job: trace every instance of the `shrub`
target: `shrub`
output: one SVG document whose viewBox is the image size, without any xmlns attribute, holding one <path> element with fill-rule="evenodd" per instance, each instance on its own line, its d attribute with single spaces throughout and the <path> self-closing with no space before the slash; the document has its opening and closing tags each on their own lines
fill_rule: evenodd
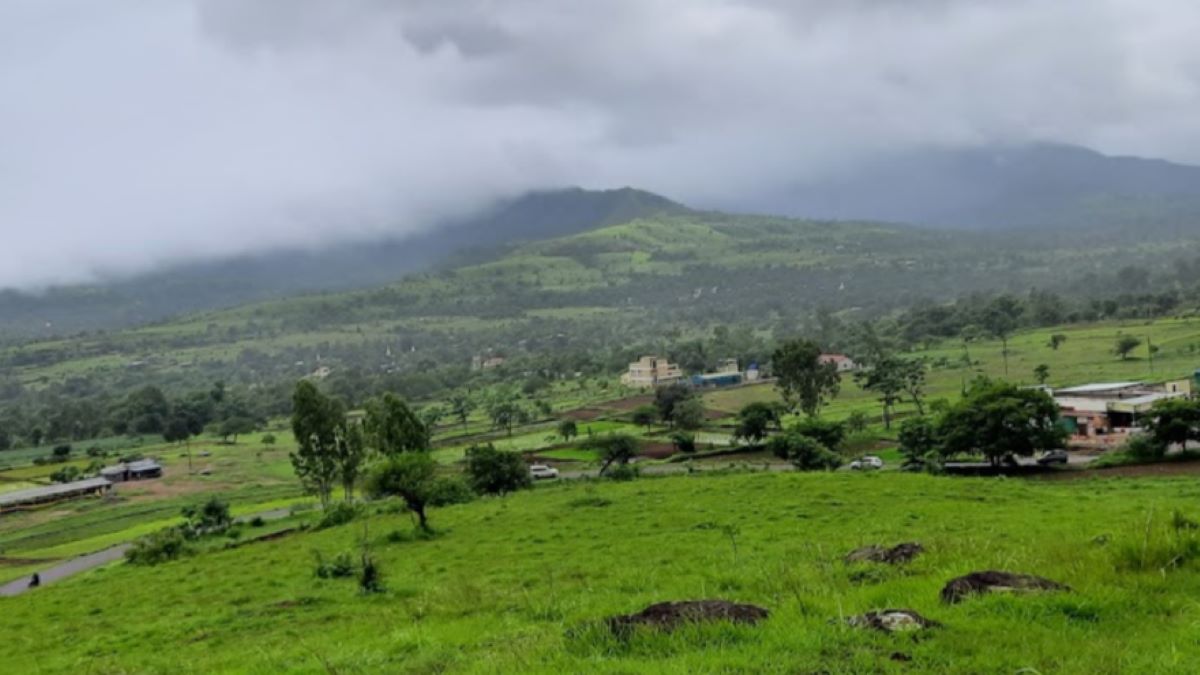
<svg viewBox="0 0 1200 675">
<path fill-rule="evenodd" d="M 264 445 L 273 445 L 276 443 L 276 439 L 275 435 L 270 433 L 265 433 L 261 438 L 261 443 Z"/>
<path fill-rule="evenodd" d="M 355 567 L 352 554 L 345 552 L 340 553 L 330 560 L 326 560 L 319 551 L 314 551 L 316 562 L 314 573 L 316 577 L 324 579 L 349 578 L 355 574 Z"/>
<path fill-rule="evenodd" d="M 435 480 L 429 495 L 428 505 L 434 507 L 439 507 L 472 502 L 476 497 L 476 493 L 468 483 L 462 477 L 445 477 Z"/>
<path fill-rule="evenodd" d="M 773 454 L 792 463 L 798 470 L 830 470 L 835 469 L 842 464 L 841 458 L 835 453 L 815 439 L 793 430 L 774 437 L 768 442 L 767 447 Z"/>
<path fill-rule="evenodd" d="M 640 476 L 640 471 L 638 467 L 627 464 L 620 464 L 607 471 L 604 475 L 608 478 L 615 481 L 627 481 L 632 480 Z"/>
<path fill-rule="evenodd" d="M 791 427 L 792 432 L 812 439 L 828 450 L 836 451 L 843 445 L 845 438 L 845 426 L 841 423 L 819 418 L 808 417 L 798 422 Z"/>
<path fill-rule="evenodd" d="M 264 519 L 260 516 L 256 516 L 250 520 L 249 523 L 250 526 L 255 528 L 264 527 L 265 523 Z"/>
<path fill-rule="evenodd" d="M 1147 434 L 1136 434 L 1127 439 L 1121 449 L 1121 451 L 1134 458 L 1140 460 L 1148 460 L 1160 458 L 1166 454 L 1166 446 Z"/>
<path fill-rule="evenodd" d="M 688 453 L 692 453 L 696 451 L 696 439 L 694 434 L 684 431 L 677 431 L 671 435 L 671 440 L 673 445 L 679 452 Z"/>
<path fill-rule="evenodd" d="M 533 483 L 529 470 L 520 454 L 511 452 L 498 451 L 491 444 L 483 446 L 471 446 L 466 452 L 467 467 L 466 472 L 473 488 L 481 494 L 501 495 L 530 487 Z"/>
<path fill-rule="evenodd" d="M 214 496 L 199 506 L 191 505 L 182 509 L 182 515 L 187 521 L 183 529 L 183 534 L 190 539 L 209 534 L 217 534 L 225 532 L 233 522 L 228 504 Z"/>
<path fill-rule="evenodd" d="M 382 580 L 382 573 L 375 560 L 369 553 L 364 551 L 361 557 L 361 563 L 358 580 L 360 590 L 364 593 L 376 593 L 384 591 Z"/>
<path fill-rule="evenodd" d="M 68 483 L 79 479 L 84 474 L 77 466 L 67 466 L 52 473 L 49 477 L 53 482 L 60 483 Z"/>
<path fill-rule="evenodd" d="M 350 502 L 339 502 L 330 506 L 323 512 L 322 516 L 317 525 L 318 529 L 322 529 L 344 525 L 353 521 L 361 514 L 361 510 L 359 506 Z"/>
<path fill-rule="evenodd" d="M 858 409 L 849 414 L 845 423 L 848 430 L 854 433 L 860 433 L 866 430 L 868 423 L 868 418 L 866 414 Z"/>
<path fill-rule="evenodd" d="M 179 528 L 168 528 L 137 540 L 125 553 L 126 560 L 132 564 L 150 566 L 177 559 L 195 552 L 188 543 Z"/>
<path fill-rule="evenodd" d="M 93 445 L 86 449 L 87 456 L 92 457 L 105 457 L 108 453 L 104 449 L 97 445 Z"/>
</svg>

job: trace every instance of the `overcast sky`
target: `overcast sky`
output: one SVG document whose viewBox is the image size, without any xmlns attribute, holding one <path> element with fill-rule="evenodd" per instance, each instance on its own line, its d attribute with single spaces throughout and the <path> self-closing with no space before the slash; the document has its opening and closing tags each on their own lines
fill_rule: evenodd
<svg viewBox="0 0 1200 675">
<path fill-rule="evenodd" d="M 923 145 L 1047 140 L 1085 144 L 1108 152 L 1200 161 L 1200 42 L 1200 4 L 1192 0 L 59 0 L 1 0 L 0 16 L 0 286 L 30 287 L 140 271 L 182 260 L 412 231 L 525 189 L 577 184 L 587 187 L 639 186 L 697 205 L 716 206 L 823 171 L 862 155 Z"/>
</svg>

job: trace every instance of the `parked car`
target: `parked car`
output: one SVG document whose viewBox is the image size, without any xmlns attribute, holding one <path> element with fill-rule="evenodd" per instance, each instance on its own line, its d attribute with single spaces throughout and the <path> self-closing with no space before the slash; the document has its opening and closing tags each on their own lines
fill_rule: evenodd
<svg viewBox="0 0 1200 675">
<path fill-rule="evenodd" d="M 530 465 L 530 473 L 533 478 L 538 480 L 549 479 L 555 479 L 559 476 L 559 472 L 556 468 L 541 464 Z"/>
<path fill-rule="evenodd" d="M 849 468 L 853 470 L 870 470 L 883 468 L 884 464 L 883 460 L 876 456 L 864 456 L 849 463 Z"/>
<path fill-rule="evenodd" d="M 1066 451 L 1061 449 L 1048 452 L 1037 460 L 1038 464 L 1045 466 L 1056 464 L 1067 464 L 1069 460 L 1069 457 Z"/>
</svg>

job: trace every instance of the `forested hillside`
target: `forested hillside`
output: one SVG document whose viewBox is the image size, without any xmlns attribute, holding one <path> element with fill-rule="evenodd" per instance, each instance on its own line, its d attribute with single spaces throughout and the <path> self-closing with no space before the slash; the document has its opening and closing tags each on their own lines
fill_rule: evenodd
<svg viewBox="0 0 1200 675">
<path fill-rule="evenodd" d="M 286 412 L 289 390 L 297 378 L 320 372 L 328 387 L 353 403 L 385 388 L 415 398 L 442 396 L 452 390 L 503 377 L 568 377 L 576 373 L 612 375 L 640 351 L 666 352 L 696 370 L 726 355 L 763 360 L 776 340 L 806 333 L 830 347 L 855 352 L 865 339 L 887 340 L 900 347 L 971 331 L 987 332 L 997 310 L 1014 326 L 1185 313 L 1196 307 L 1197 249 L 1188 239 L 1135 245 L 1060 246 L 1035 237 L 929 230 L 865 223 L 834 223 L 691 212 L 640 219 L 567 237 L 525 244 L 497 259 L 420 274 L 377 289 L 305 296 L 244 306 L 130 330 L 29 343 L 0 350 L 0 395 L 11 429 L 31 429 L 53 411 L 57 435 L 88 437 L 105 430 L 129 393 L 151 384 L 172 395 L 207 389 L 220 380 L 258 416 Z M 507 365 L 493 372 L 471 372 L 473 356 L 504 356 Z"/>
<path fill-rule="evenodd" d="M 270 251 L 239 258 L 173 266 L 154 273 L 89 285 L 59 287 L 32 294 L 0 289 L 0 341 L 67 335 L 79 332 L 130 327 L 183 314 L 307 292 L 330 291 L 376 286 L 400 279 L 404 274 L 458 261 L 490 259 L 502 254 L 504 249 L 518 243 L 567 235 L 661 213 L 685 213 L 688 209 L 661 196 L 628 188 L 593 192 L 576 188 L 532 193 L 498 203 L 475 217 L 440 224 L 412 235 L 362 243 L 347 243 L 317 250 Z"/>
</svg>

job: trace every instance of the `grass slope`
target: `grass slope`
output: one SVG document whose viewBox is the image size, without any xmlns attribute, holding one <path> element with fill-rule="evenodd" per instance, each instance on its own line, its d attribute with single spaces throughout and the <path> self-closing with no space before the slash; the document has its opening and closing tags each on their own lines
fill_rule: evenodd
<svg viewBox="0 0 1200 675">
<path fill-rule="evenodd" d="M 437 539 L 388 543 L 387 533 L 412 527 L 406 515 L 374 515 L 369 522 L 223 551 L 152 568 L 111 567 L 2 603 L 3 661 L 10 672 L 408 672 L 1016 672 L 1192 672 L 1200 651 L 1193 629 L 1200 617 L 1200 577 L 1194 569 L 1126 571 L 1117 566 L 1146 541 L 1151 555 L 1172 509 L 1194 509 L 1200 486 L 1189 480 L 1086 481 L 1053 483 L 938 478 L 915 475 L 743 474 L 691 476 L 615 483 L 563 485 L 434 511 Z M 662 600 L 721 597 L 768 606 L 773 617 L 759 628 L 713 626 L 616 642 L 599 627 L 596 620 Z M 977 598 L 953 607 L 938 603 L 938 590 L 952 576 L 989 567 L 1036 573 L 1071 584 L 1075 593 Z M 365 532 L 386 574 L 387 592 L 363 597 L 352 580 L 319 580 L 313 577 L 313 550 L 328 555 L 358 548 Z M 947 625 L 922 639 L 862 632 L 839 623 L 848 614 L 884 607 L 911 607 Z M 930 551 L 907 568 L 847 567 L 838 558 L 856 545 L 919 539 Z M 895 652 L 912 658 L 908 664 L 891 660 Z"/>
</svg>

